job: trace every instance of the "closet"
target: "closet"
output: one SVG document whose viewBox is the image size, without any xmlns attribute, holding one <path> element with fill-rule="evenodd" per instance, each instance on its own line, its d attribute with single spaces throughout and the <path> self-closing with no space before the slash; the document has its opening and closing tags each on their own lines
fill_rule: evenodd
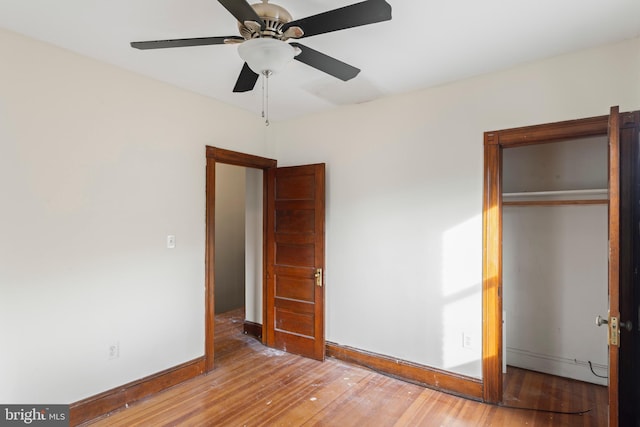
<svg viewBox="0 0 640 427">
<path fill-rule="evenodd" d="M 608 148 L 606 135 L 565 141 L 502 149 L 503 287 L 504 332 L 503 357 L 508 365 L 599 384 L 607 385 L 608 358 L 606 328 L 598 328 L 594 320 L 597 315 L 606 316 L 608 305 L 607 281 L 608 277 Z"/>
</svg>

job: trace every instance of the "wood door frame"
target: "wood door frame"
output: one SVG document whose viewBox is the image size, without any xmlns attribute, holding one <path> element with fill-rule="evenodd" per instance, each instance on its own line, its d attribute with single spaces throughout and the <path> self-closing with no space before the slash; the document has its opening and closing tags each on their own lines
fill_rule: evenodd
<svg viewBox="0 0 640 427">
<path fill-rule="evenodd" d="M 266 286 L 265 274 L 266 270 L 266 229 L 267 207 L 266 199 L 267 191 L 267 170 L 277 167 L 277 161 L 272 159 L 209 146 L 206 146 L 206 205 L 205 228 L 205 372 L 211 371 L 214 367 L 214 341 L 215 303 L 214 299 L 215 281 L 215 203 L 216 163 L 259 169 L 263 170 L 263 294 L 262 302 L 263 306 L 263 325 L 266 312 L 265 304 Z"/>
<path fill-rule="evenodd" d="M 482 290 L 483 322 L 482 368 L 483 372 L 483 398 L 484 402 L 501 403 L 503 398 L 502 351 L 502 320 L 502 173 L 502 149 L 506 148 L 554 142 L 584 137 L 607 135 L 609 115 L 590 118 L 488 132 L 484 132 L 483 223 L 483 286 Z"/>
</svg>

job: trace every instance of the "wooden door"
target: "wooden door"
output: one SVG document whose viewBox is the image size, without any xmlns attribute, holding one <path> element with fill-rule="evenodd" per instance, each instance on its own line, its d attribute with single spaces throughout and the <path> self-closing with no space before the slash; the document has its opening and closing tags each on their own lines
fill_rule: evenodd
<svg viewBox="0 0 640 427">
<path fill-rule="evenodd" d="M 610 112 L 608 132 L 609 146 L 609 210 L 608 214 L 609 226 L 609 262 L 608 267 L 609 311 L 608 317 L 609 339 L 609 427 L 617 427 L 619 419 L 618 394 L 618 385 L 619 371 L 618 367 L 619 357 L 620 326 L 619 295 L 620 288 L 619 283 L 620 233 L 620 195 L 619 120 L 619 112 L 618 107 L 612 107 Z"/>
<path fill-rule="evenodd" d="M 640 366 L 637 362 L 640 358 L 640 330 L 638 326 L 638 307 L 640 307 L 640 281 L 636 272 L 640 271 L 640 202 L 640 155 L 639 151 L 640 121 L 640 111 L 620 114 L 620 253 L 619 302 L 621 333 L 619 353 L 618 420 L 619 425 L 640 426 Z"/>
<path fill-rule="evenodd" d="M 267 256 L 266 323 L 266 342 L 268 346 L 323 361 L 325 352 L 324 327 L 324 268 L 325 164 L 277 168 L 268 170 L 267 197 Z"/>
</svg>

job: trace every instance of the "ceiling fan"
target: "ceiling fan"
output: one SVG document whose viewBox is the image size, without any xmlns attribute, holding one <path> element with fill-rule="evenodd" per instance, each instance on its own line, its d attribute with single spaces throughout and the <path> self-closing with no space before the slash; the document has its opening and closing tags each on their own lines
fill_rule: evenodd
<svg viewBox="0 0 640 427">
<path fill-rule="evenodd" d="M 217 0 L 237 19 L 240 36 L 224 36 L 132 42 L 131 47 L 139 49 L 150 49 L 240 43 L 239 54 L 245 62 L 233 90 L 235 92 L 252 91 L 260 74 L 269 77 L 272 73 L 293 58 L 321 71 L 345 81 L 352 79 L 361 71 L 357 68 L 296 42 L 289 42 L 288 39 L 298 39 L 364 25 L 391 20 L 391 6 L 384 0 L 368 0 L 301 19 L 294 20 L 289 12 L 282 7 L 264 0 L 260 3 L 251 5 L 245 0 Z"/>
</svg>

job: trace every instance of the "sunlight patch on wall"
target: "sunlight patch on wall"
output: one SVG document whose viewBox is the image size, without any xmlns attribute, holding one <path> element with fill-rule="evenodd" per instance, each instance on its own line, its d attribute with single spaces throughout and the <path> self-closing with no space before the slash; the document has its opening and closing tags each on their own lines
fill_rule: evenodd
<svg viewBox="0 0 640 427">
<path fill-rule="evenodd" d="M 482 345 L 481 329 L 478 320 L 478 302 L 481 298 L 480 290 L 445 304 L 442 315 L 444 332 L 443 337 L 443 369 L 450 370 L 462 373 L 476 372 L 475 365 L 479 364 Z"/>
<path fill-rule="evenodd" d="M 482 253 L 481 249 L 482 216 L 478 214 L 470 219 L 446 231 L 443 235 L 443 294 L 445 298 L 459 293 L 479 283 L 481 278 Z"/>
<path fill-rule="evenodd" d="M 481 303 L 482 253 L 481 249 L 482 216 L 479 214 L 467 220 L 444 232 L 442 244 L 442 283 L 443 309 L 442 313 L 443 339 L 442 359 L 444 369 L 455 371 L 464 374 L 472 375 L 478 371 L 481 357 L 482 339 L 480 323 L 481 313 Z"/>
</svg>

